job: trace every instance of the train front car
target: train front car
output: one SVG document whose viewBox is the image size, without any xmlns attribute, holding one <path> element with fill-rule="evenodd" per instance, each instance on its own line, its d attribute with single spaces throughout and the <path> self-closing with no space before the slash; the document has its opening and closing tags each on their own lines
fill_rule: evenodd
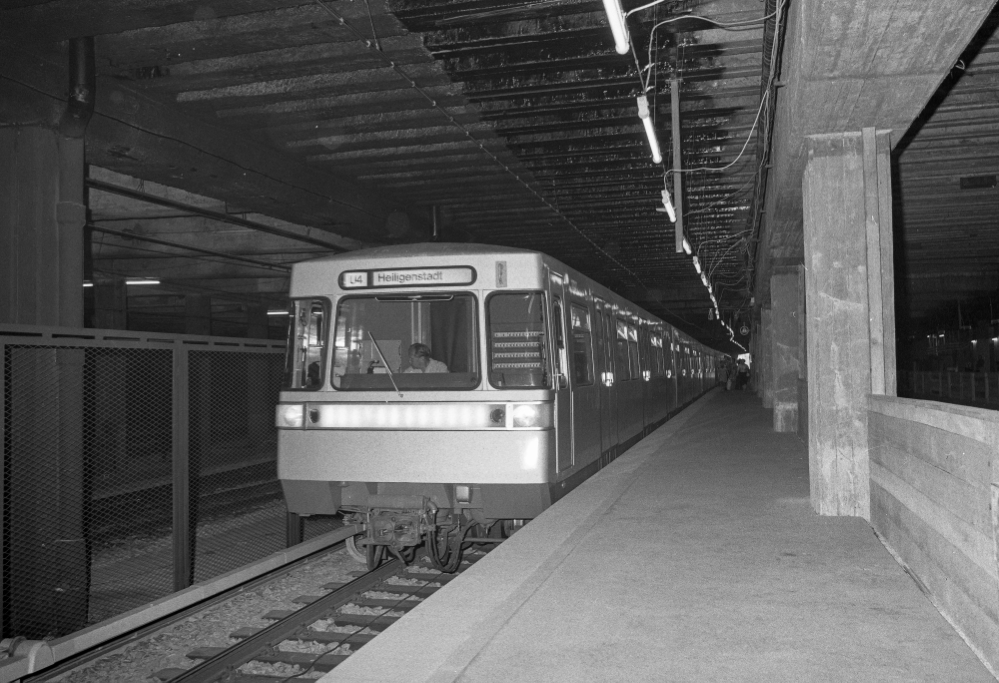
<svg viewBox="0 0 999 683">
<path fill-rule="evenodd" d="M 364 524 L 365 534 L 352 544 L 373 567 L 388 553 L 406 558 L 424 539 L 435 566 L 444 571 L 456 570 L 463 538 L 474 528 L 473 535 L 536 516 L 550 504 L 549 482 L 555 474 L 554 398 L 547 304 L 541 254 L 526 251 L 440 244 L 371 249 L 294 265 L 291 284 L 291 331 L 285 383 L 277 410 L 279 475 L 290 512 L 306 515 L 343 513 L 348 522 Z"/>
</svg>

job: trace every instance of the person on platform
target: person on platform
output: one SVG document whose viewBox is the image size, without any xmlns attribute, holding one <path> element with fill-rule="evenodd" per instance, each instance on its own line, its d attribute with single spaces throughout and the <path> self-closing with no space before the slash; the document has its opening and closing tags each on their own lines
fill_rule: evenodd
<svg viewBox="0 0 999 683">
<path fill-rule="evenodd" d="M 750 376 L 750 370 L 744 359 L 738 359 L 738 366 L 736 372 L 736 384 L 735 388 L 742 391 L 748 385 Z"/>
<path fill-rule="evenodd" d="M 449 373 L 447 365 L 441 362 L 431 358 L 431 350 L 427 345 L 420 343 L 413 343 L 408 350 L 408 355 L 410 366 L 404 370 L 404 373 Z"/>
</svg>

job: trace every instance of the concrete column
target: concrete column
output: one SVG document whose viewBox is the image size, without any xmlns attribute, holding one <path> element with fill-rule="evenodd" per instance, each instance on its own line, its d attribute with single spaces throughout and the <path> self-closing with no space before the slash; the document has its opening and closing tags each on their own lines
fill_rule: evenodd
<svg viewBox="0 0 999 683">
<path fill-rule="evenodd" d="M 83 191 L 83 140 L 62 138 L 55 131 L 39 128 L 0 129 L 0 157 L 5 161 L 0 166 L 0 322 L 35 325 L 83 326 L 83 228 L 86 218 Z"/>
<path fill-rule="evenodd" d="M 247 407 L 248 445 L 250 452 L 267 448 L 268 437 L 273 437 L 272 415 L 275 396 L 271 390 L 270 357 L 256 354 L 249 356 L 247 363 Z M 247 337 L 261 339 L 268 338 L 268 319 L 266 306 L 247 306 Z"/>
<path fill-rule="evenodd" d="M 769 409 L 773 408 L 773 337 L 772 308 L 764 307 L 761 311 L 760 360 L 760 394 L 764 408 Z"/>
<path fill-rule="evenodd" d="M 9 411 L 22 417 L 10 426 L 10 450 L 5 454 L 10 499 L 5 501 L 4 524 L 10 531 L 4 548 L 6 581 L 13 587 L 6 619 L 12 634 L 38 638 L 47 635 L 63 635 L 86 625 L 89 560 L 84 536 L 83 369 L 85 358 L 83 350 L 25 349 L 12 371 Z M 83 282 L 85 206 L 83 184 L 84 140 L 66 138 L 47 128 L 0 128 L 0 276 L 0 322 L 81 328 L 83 324 Z"/>
<path fill-rule="evenodd" d="M 803 179 L 803 210 L 806 281 L 810 475 L 812 504 L 819 514 L 870 517 L 867 429 L 867 395 L 894 390 L 893 284 L 891 276 L 890 151 L 887 133 L 865 132 L 808 136 L 808 160 Z"/>
<path fill-rule="evenodd" d="M 800 317 L 799 267 L 779 270 L 771 277 L 771 290 L 773 340 L 771 362 L 772 367 L 773 405 L 774 410 L 773 423 L 775 432 L 796 432 L 798 420 L 798 382 L 800 361 L 799 330 Z"/>
<path fill-rule="evenodd" d="M 808 386 L 807 375 L 808 371 L 807 342 L 807 319 L 805 269 L 802 265 L 797 270 L 798 312 L 799 310 L 798 323 L 799 369 L 797 382 L 798 412 L 797 432 L 802 441 L 808 442 Z"/>
<path fill-rule="evenodd" d="M 190 334 L 207 335 L 211 335 L 211 297 L 204 295 L 195 295 L 189 294 L 185 296 L 185 333 Z"/>
<path fill-rule="evenodd" d="M 93 319 L 93 327 L 100 329 L 127 329 L 127 298 L 125 278 L 120 276 L 95 275 L 93 279 L 94 306 Z"/>
<path fill-rule="evenodd" d="M 259 305 L 255 306 L 251 305 L 246 307 L 247 325 L 247 331 L 246 336 L 249 338 L 264 339 L 268 338 L 269 320 L 267 313 L 267 307 Z"/>
</svg>

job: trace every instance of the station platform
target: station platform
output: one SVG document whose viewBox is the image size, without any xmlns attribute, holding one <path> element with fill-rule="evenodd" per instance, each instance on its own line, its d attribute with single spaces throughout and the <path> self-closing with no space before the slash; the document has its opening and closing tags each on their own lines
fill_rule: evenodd
<svg viewBox="0 0 999 683">
<path fill-rule="evenodd" d="M 338 667 L 320 680 L 331 683 L 573 681 L 996 681 L 860 518 L 820 517 L 810 508 L 807 448 L 795 435 L 773 433 L 770 414 L 751 393 L 711 391 L 608 466 Z"/>
</svg>

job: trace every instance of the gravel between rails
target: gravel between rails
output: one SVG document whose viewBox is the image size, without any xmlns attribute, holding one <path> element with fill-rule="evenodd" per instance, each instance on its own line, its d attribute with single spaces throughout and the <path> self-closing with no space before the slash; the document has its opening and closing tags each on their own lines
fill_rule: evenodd
<svg viewBox="0 0 999 683">
<path fill-rule="evenodd" d="M 166 668 L 189 668 L 196 663 L 186 658 L 186 653 L 200 647 L 213 646 L 224 647 L 233 643 L 228 634 L 240 628 L 248 626 L 263 627 L 274 622 L 260 618 L 269 611 L 297 609 L 302 606 L 291 602 L 296 596 L 320 594 L 323 583 L 346 582 L 354 579 L 347 573 L 364 569 L 363 565 L 351 559 L 344 549 L 312 560 L 273 582 L 233 597 L 200 613 L 165 628 L 55 679 L 67 683 L 159 683 L 151 674 Z"/>
</svg>

